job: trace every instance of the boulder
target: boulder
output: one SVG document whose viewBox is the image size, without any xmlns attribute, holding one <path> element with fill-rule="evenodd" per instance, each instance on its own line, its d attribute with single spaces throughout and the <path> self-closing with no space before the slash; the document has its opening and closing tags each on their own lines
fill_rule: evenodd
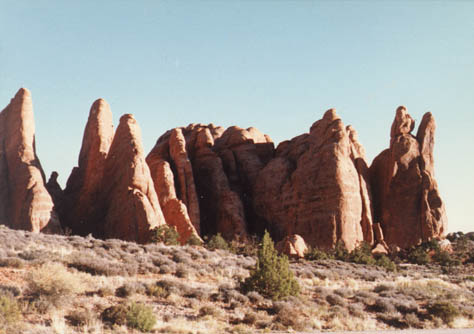
<svg viewBox="0 0 474 334">
<path fill-rule="evenodd" d="M 265 221 L 274 238 L 278 240 L 293 234 L 304 235 L 307 243 L 313 247 L 326 249 L 333 248 L 341 240 L 350 251 L 363 241 L 373 244 L 371 196 L 367 167 L 363 154 L 363 150 L 356 137 L 355 131 L 351 128 L 346 128 L 333 108 L 324 114 L 323 118 L 312 125 L 309 133 L 294 138 L 288 142 L 283 142 L 277 147 L 275 157 L 259 172 L 254 189 L 254 201 L 255 211 L 261 220 Z"/>
<path fill-rule="evenodd" d="M 416 124 L 403 106 L 398 108 L 391 129 L 390 147 L 382 152 L 375 158 L 370 167 L 370 175 L 373 194 L 373 201 L 375 221 L 379 222 L 383 232 L 385 242 L 391 247 L 407 248 L 433 238 L 440 238 L 445 234 L 447 226 L 447 220 L 443 203 L 440 197 L 434 175 L 434 162 L 433 155 L 435 124 L 434 119 L 430 113 L 425 114 L 416 137 L 410 134 Z"/>
<path fill-rule="evenodd" d="M 60 210 L 61 220 L 64 225 L 71 229 L 74 234 L 85 235 L 91 233 L 97 236 L 99 233 L 99 227 L 100 223 L 97 217 L 102 209 L 99 204 L 99 200 L 106 159 L 114 136 L 113 119 L 109 104 L 103 99 L 97 99 L 91 107 L 85 129 L 78 161 L 78 167 L 74 168 L 67 182 L 64 192 L 64 200 Z"/>
<path fill-rule="evenodd" d="M 276 244 L 276 248 L 279 252 L 284 254 L 290 257 L 299 258 L 304 258 L 306 252 L 307 252 L 308 248 L 303 238 L 300 235 L 295 234 L 284 237 L 285 238 Z"/>
<path fill-rule="evenodd" d="M 0 114 L 0 223 L 15 229 L 22 229 L 37 232 L 41 231 L 48 232 L 60 232 L 61 230 L 57 214 L 54 209 L 53 201 L 45 186 L 45 176 L 39 160 L 36 154 L 35 141 L 35 127 L 31 94 L 27 89 L 21 88 L 9 104 Z"/>
</svg>

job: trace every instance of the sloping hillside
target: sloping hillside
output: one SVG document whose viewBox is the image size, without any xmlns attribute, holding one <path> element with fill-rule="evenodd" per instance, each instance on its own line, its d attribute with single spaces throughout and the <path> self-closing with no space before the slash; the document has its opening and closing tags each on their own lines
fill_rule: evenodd
<svg viewBox="0 0 474 334">
<path fill-rule="evenodd" d="M 299 296 L 277 301 L 266 299 L 256 292 L 241 294 L 238 283 L 248 276 L 256 261 L 254 257 L 222 250 L 210 250 L 201 246 L 167 246 L 161 243 L 143 245 L 117 240 L 100 240 L 88 237 L 50 235 L 11 230 L 0 225 L 0 333 L 138 333 L 140 328 L 146 332 L 148 321 L 154 316 L 157 321 L 148 332 L 159 333 L 254 333 L 258 330 L 267 331 L 294 329 L 300 331 L 348 329 L 463 327 L 474 327 L 474 271 L 471 262 L 460 266 L 432 264 L 427 265 L 399 264 L 396 272 L 390 272 L 381 267 L 330 260 L 293 260 L 290 265 L 301 287 Z M 453 242 L 455 248 L 467 255 L 474 242 L 465 237 Z M 248 244 L 245 251 L 248 255 L 256 252 Z"/>
</svg>

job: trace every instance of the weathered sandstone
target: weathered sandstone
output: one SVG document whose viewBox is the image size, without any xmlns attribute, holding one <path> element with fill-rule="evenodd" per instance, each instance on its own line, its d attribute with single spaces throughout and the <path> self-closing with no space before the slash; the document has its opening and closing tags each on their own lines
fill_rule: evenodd
<svg viewBox="0 0 474 334">
<path fill-rule="evenodd" d="M 373 197 L 375 222 L 380 222 L 385 241 L 389 247 L 395 247 L 406 248 L 434 238 L 440 238 L 445 234 L 447 226 L 447 220 L 443 203 L 440 197 L 434 177 L 434 162 L 433 155 L 435 123 L 431 113 L 425 113 L 416 137 L 410 134 L 416 124 L 404 107 L 398 107 L 391 129 L 390 147 L 378 155 L 374 160 L 370 168 Z"/>
<path fill-rule="evenodd" d="M 37 232 L 41 231 L 60 232 L 60 224 L 56 213 L 53 209 L 54 205 L 52 199 L 45 186 L 45 177 L 39 160 L 36 154 L 35 143 L 35 127 L 31 94 L 27 89 L 21 88 L 9 104 L 0 114 L 0 223 L 15 229 L 23 229 Z"/>
<path fill-rule="evenodd" d="M 245 239 L 248 232 L 263 232 L 263 228 L 253 224 L 255 215 L 253 209 L 253 189 L 258 173 L 272 157 L 274 148 L 270 138 L 254 128 L 243 129 L 235 126 L 225 130 L 221 127 L 216 127 L 212 125 L 192 124 L 185 128 L 179 128 L 171 130 L 161 136 L 147 158 L 158 194 L 161 194 L 159 188 L 173 188 L 177 198 L 187 207 L 188 217 L 180 217 L 181 221 L 191 220 L 197 232 L 206 235 L 218 233 L 229 239 L 236 238 Z M 162 173 L 157 172 L 163 162 L 168 162 L 171 174 L 164 182 Z M 165 217 L 168 223 L 174 218 L 168 218 L 164 208 Z M 159 195 L 161 206 L 165 206 L 160 195 Z"/>
<path fill-rule="evenodd" d="M 299 235 L 294 234 L 286 237 L 282 240 L 276 244 L 276 248 L 279 252 L 284 254 L 290 257 L 300 258 L 304 258 L 306 252 L 307 252 L 308 248 L 303 238 Z"/>
<path fill-rule="evenodd" d="M 274 236 L 278 240 L 288 235 L 297 234 L 304 236 L 306 243 L 314 247 L 332 248 L 341 240 L 350 251 L 363 241 L 373 242 L 370 196 L 370 189 L 367 179 L 367 171 L 362 149 L 356 138 L 355 131 L 351 128 L 346 128 L 333 109 L 326 111 L 323 118 L 312 125 L 309 134 L 301 135 L 279 145 L 276 150 L 276 156 L 259 172 L 254 193 L 255 210 L 261 219 L 265 221 Z"/>
<path fill-rule="evenodd" d="M 99 202 L 102 179 L 104 173 L 105 163 L 114 135 L 113 120 L 112 113 L 108 104 L 104 99 L 98 99 L 93 104 L 90 110 L 88 120 L 85 129 L 81 149 L 79 156 L 78 167 L 74 168 L 68 180 L 64 193 L 64 200 L 60 211 L 62 223 L 72 229 L 73 233 L 83 235 L 92 233 L 96 236 L 99 232 L 99 224 L 97 216 L 102 209 Z"/>
<path fill-rule="evenodd" d="M 143 243 L 149 241 L 152 229 L 165 223 L 155 190 L 148 165 L 146 163 L 143 151 L 140 128 L 132 115 L 127 114 L 122 116 L 118 127 L 106 158 L 100 192 L 100 202 L 102 206 L 100 221 L 103 221 L 103 236 L 107 238 L 117 238 L 125 240 L 131 240 Z"/>
</svg>

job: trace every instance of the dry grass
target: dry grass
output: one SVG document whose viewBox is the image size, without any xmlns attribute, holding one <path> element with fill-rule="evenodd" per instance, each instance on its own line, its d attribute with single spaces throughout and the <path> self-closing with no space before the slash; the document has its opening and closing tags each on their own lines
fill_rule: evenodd
<svg viewBox="0 0 474 334">
<path fill-rule="evenodd" d="M 353 264 L 334 260 L 306 261 L 293 261 L 289 264 L 301 287 L 301 296 L 274 303 L 253 291 L 245 294 L 238 290 L 239 282 L 249 275 L 249 271 L 255 263 L 255 257 L 234 254 L 218 249 L 213 251 L 197 246 L 166 246 L 162 244 L 139 245 L 118 240 L 99 240 L 74 236 L 55 236 L 15 231 L 0 226 L 0 258 L 5 259 L 0 264 L 0 293 L 14 299 L 19 306 L 21 321 L 9 325 L 7 333 L 85 333 L 102 334 L 139 332 L 124 325 L 109 326 L 100 319 L 100 314 L 109 307 L 124 304 L 137 303 L 149 306 L 157 319 L 152 333 L 253 333 L 260 331 L 364 330 L 368 329 L 453 327 L 458 328 L 474 326 L 474 264 L 467 264 L 448 273 L 439 265 L 424 266 L 403 264 L 395 274 L 374 266 Z M 429 302 L 447 301 L 461 312 L 447 323 L 440 318 L 429 314 Z"/>
</svg>

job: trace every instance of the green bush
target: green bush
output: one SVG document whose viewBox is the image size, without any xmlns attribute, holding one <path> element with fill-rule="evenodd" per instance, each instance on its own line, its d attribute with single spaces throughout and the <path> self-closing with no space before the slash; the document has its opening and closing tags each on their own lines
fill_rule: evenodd
<svg viewBox="0 0 474 334">
<path fill-rule="evenodd" d="M 222 237 L 220 233 L 216 233 L 218 234 L 212 236 L 209 240 L 206 245 L 207 248 L 211 250 L 220 249 L 225 250 L 229 250 L 229 245 L 226 240 Z"/>
<path fill-rule="evenodd" d="M 371 248 L 369 244 L 365 242 L 364 242 L 356 248 L 347 256 L 349 262 L 360 264 L 375 265 L 376 261 L 372 255 L 371 250 Z"/>
<path fill-rule="evenodd" d="M 450 303 L 448 302 L 438 302 L 440 301 L 429 304 L 427 307 L 427 310 L 430 315 L 440 318 L 447 324 L 451 323 L 454 319 L 455 318 L 460 315 L 460 314 L 459 310 Z"/>
<path fill-rule="evenodd" d="M 377 266 L 385 268 L 388 271 L 392 272 L 397 271 L 397 267 L 395 263 L 394 262 L 390 260 L 391 259 L 384 254 L 380 254 L 382 255 L 377 256 L 376 260 L 376 264 Z"/>
<path fill-rule="evenodd" d="M 150 331 L 155 325 L 157 320 L 155 316 L 151 307 L 141 304 L 136 303 L 132 303 L 129 307 L 126 316 L 127 322 L 127 326 L 131 328 L 137 329 L 143 332 Z"/>
<path fill-rule="evenodd" d="M 155 228 L 153 231 L 152 241 L 155 242 L 162 242 L 166 245 L 179 245 L 179 234 L 175 228 L 175 227 L 165 224 Z"/>
<path fill-rule="evenodd" d="M 449 252 L 441 250 L 437 250 L 433 256 L 433 260 L 438 263 L 442 266 L 444 266 L 448 267 L 460 265 L 462 263 L 458 260 L 453 258 L 452 257 Z"/>
<path fill-rule="evenodd" d="M 349 253 L 343 241 L 338 241 L 333 251 L 334 258 L 341 261 L 348 261 L 349 257 Z"/>
<path fill-rule="evenodd" d="M 187 244 L 193 246 L 200 246 L 202 245 L 202 241 L 194 234 L 191 234 L 190 238 L 187 240 Z"/>
<path fill-rule="evenodd" d="M 274 247 L 274 244 L 268 232 L 266 230 L 258 251 L 258 256 L 256 265 L 251 271 L 251 275 L 241 283 L 241 288 L 244 293 L 251 291 L 256 291 L 266 297 L 277 300 L 290 295 L 297 295 L 299 291 L 299 285 L 289 267 L 289 263 L 286 256 L 279 256 Z"/>
<path fill-rule="evenodd" d="M 323 260 L 327 260 L 332 259 L 334 258 L 332 254 L 326 252 L 315 247 L 309 247 L 307 252 L 305 254 L 305 259 L 312 261 Z"/>
<path fill-rule="evenodd" d="M 17 301 L 14 297 L 6 295 L 0 295 L 0 328 L 4 328 L 4 327 L 12 325 L 16 323 L 21 319 L 21 315 L 20 308 Z"/>
<path fill-rule="evenodd" d="M 427 264 L 430 262 L 430 258 L 426 249 L 422 246 L 419 246 L 412 248 L 409 252 L 407 256 L 409 262 L 416 264 L 423 265 Z"/>
<path fill-rule="evenodd" d="M 109 307 L 102 312 L 101 314 L 101 318 L 103 322 L 106 322 L 112 325 L 125 325 L 127 321 L 127 314 L 128 310 L 126 306 L 122 305 L 116 305 Z"/>
</svg>

